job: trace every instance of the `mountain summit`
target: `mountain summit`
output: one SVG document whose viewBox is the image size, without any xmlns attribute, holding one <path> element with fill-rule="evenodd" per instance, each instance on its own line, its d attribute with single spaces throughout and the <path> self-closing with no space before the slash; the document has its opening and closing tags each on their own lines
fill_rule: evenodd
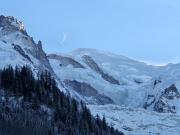
<svg viewBox="0 0 180 135">
<path fill-rule="evenodd" d="M 2 33 L 2 35 L 5 35 L 16 31 L 20 31 L 25 34 L 27 35 L 23 22 L 19 21 L 15 18 L 11 16 L 8 16 L 6 17 L 2 15 L 0 17 L 0 26 Z"/>
</svg>

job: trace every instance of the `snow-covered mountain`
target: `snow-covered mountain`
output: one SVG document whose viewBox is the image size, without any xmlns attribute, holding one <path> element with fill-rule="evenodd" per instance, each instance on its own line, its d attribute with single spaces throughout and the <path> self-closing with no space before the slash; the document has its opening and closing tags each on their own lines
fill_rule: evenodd
<svg viewBox="0 0 180 135">
<path fill-rule="evenodd" d="M 52 54 L 48 55 L 48 58 L 52 67 L 57 75 L 66 85 L 72 89 L 84 99 L 86 99 L 87 102 L 92 103 L 91 99 L 96 104 L 100 103 L 96 100 L 91 98 L 97 96 L 97 93 L 109 99 L 108 101 L 113 101 L 110 103 L 132 107 L 141 108 L 145 108 L 150 110 L 154 110 L 158 112 L 171 112 L 173 113 L 177 111 L 179 107 L 174 103 L 179 101 L 179 91 L 178 93 L 180 73 L 179 70 L 180 64 L 171 64 L 163 67 L 148 65 L 144 63 L 133 60 L 126 57 L 105 52 L 95 50 L 91 49 L 78 49 L 68 54 Z M 88 85 L 88 91 L 83 88 Z M 106 104 L 111 102 L 101 102 L 102 104 Z"/>
<path fill-rule="evenodd" d="M 109 123 L 113 124 L 117 128 L 129 135 L 165 135 L 167 134 L 178 135 L 180 130 L 179 126 L 180 120 L 180 80 L 180 64 L 170 64 L 166 66 L 154 66 L 133 60 L 123 56 L 91 49 L 79 49 L 67 54 L 51 54 L 47 56 L 53 69 L 59 78 L 63 81 L 70 91 L 73 96 L 75 95 L 90 104 L 89 107 L 94 115 L 96 116 L 97 113 L 101 116 L 105 115 Z M 102 95 L 106 100 L 98 100 Z"/>
<path fill-rule="evenodd" d="M 169 64 L 165 66 L 156 66 L 148 65 L 145 63 L 130 59 L 123 56 L 92 49 L 78 49 L 72 52 L 65 54 L 46 54 L 43 50 L 41 40 L 37 44 L 28 34 L 22 22 L 19 21 L 13 17 L 0 16 L 0 67 L 1 69 L 9 65 L 15 66 L 29 65 L 33 70 L 35 75 L 44 70 L 48 70 L 52 73 L 63 90 L 78 100 L 82 100 L 88 104 L 94 115 L 98 112 L 101 116 L 105 114 L 108 118 L 108 122 L 115 124 L 115 126 L 121 130 L 125 130 L 127 134 L 143 134 L 154 135 L 158 133 L 153 132 L 155 126 L 160 124 L 158 132 L 161 135 L 166 135 L 165 130 L 169 133 L 174 134 L 180 130 L 177 126 L 180 121 L 180 64 Z M 142 119 L 136 119 L 142 115 L 143 115 Z M 127 123 L 123 117 L 126 115 Z M 129 121 L 132 125 L 127 125 Z M 132 120 L 128 119 L 129 116 Z M 160 122 L 156 121 L 157 118 Z M 148 126 L 144 123 L 147 122 Z M 113 111 L 111 114 L 111 108 Z M 171 128 L 173 129 L 171 133 Z"/>
</svg>

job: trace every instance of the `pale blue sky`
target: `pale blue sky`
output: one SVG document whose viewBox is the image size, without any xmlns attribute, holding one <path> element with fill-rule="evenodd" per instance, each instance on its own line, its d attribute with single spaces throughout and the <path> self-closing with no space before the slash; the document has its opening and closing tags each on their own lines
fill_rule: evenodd
<svg viewBox="0 0 180 135">
<path fill-rule="evenodd" d="M 77 48 L 94 48 L 112 52 L 130 57 L 135 59 L 147 61 L 156 64 L 171 62 L 180 62 L 180 0 L 3 0 L 0 5 L 0 12 L 1 14 L 14 16 L 23 21 L 29 34 L 34 37 L 35 40 L 42 40 L 44 49 L 49 53 L 56 52 L 67 52 Z M 66 36 L 66 40 L 62 43 L 64 32 Z"/>
</svg>

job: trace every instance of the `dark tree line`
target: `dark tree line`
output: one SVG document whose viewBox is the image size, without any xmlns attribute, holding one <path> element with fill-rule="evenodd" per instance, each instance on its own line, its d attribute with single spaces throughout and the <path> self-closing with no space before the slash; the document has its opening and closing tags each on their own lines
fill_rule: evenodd
<svg viewBox="0 0 180 135">
<path fill-rule="evenodd" d="M 42 104 L 53 110 L 51 121 L 52 129 L 47 135 L 54 135 L 59 132 L 61 135 L 124 135 L 122 133 L 109 126 L 106 122 L 105 117 L 101 120 L 98 114 L 96 118 L 92 117 L 90 110 L 83 103 L 79 103 L 74 99 L 66 95 L 60 91 L 56 84 L 56 82 L 49 72 L 45 71 L 35 78 L 30 68 L 26 66 L 19 68 L 18 66 L 14 69 L 10 66 L 0 71 L 0 89 L 3 89 L 7 93 L 6 95 L 15 97 L 19 98 L 20 97 L 24 97 L 22 102 L 31 103 L 33 110 L 38 110 Z"/>
</svg>

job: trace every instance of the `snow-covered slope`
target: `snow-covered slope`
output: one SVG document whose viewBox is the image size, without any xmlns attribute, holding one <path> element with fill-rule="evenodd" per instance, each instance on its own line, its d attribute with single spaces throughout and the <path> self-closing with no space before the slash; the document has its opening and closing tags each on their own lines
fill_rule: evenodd
<svg viewBox="0 0 180 135">
<path fill-rule="evenodd" d="M 129 95 L 129 86 L 132 90 L 132 88 L 141 86 L 143 85 L 138 83 L 134 81 L 143 81 L 145 82 L 151 79 L 151 76 L 149 76 L 149 72 L 145 73 L 144 74 L 139 71 L 142 69 L 137 69 L 135 66 L 142 68 L 147 65 L 143 64 L 145 63 L 140 63 L 121 56 L 115 56 L 108 54 L 99 52 L 95 50 L 81 49 L 79 49 L 67 55 L 62 54 L 59 56 L 65 56 L 72 59 L 77 62 L 84 66 L 82 67 L 84 68 L 74 68 L 70 61 L 68 65 L 63 64 L 63 61 L 58 59 L 54 59 L 50 54 L 49 57 L 50 63 L 54 70 L 57 75 L 63 80 L 75 80 L 82 83 L 82 82 L 90 84 L 93 87 L 98 91 L 98 93 L 102 94 L 111 98 L 113 98 L 113 101 L 118 104 L 123 104 Z M 153 67 L 149 67 L 149 71 L 151 68 Z"/>
</svg>

